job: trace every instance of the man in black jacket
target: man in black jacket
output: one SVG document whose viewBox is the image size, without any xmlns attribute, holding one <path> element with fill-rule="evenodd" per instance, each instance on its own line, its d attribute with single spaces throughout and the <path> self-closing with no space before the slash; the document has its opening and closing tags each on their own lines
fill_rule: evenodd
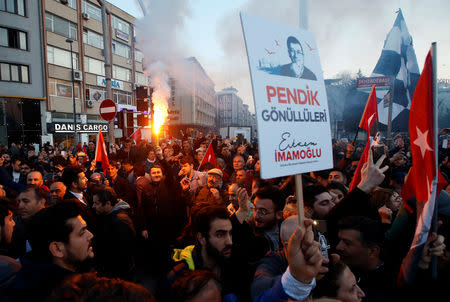
<svg viewBox="0 0 450 302">
<path fill-rule="evenodd" d="M 150 256 L 154 265 L 151 272 L 158 273 L 166 273 L 167 266 L 169 262 L 168 258 L 170 249 L 170 245 L 174 243 L 186 221 L 186 202 L 181 195 L 181 187 L 179 182 L 175 180 L 168 167 L 166 161 L 162 159 L 162 152 L 158 150 L 158 155 L 160 159 L 161 165 L 155 165 L 150 170 L 151 183 L 145 186 L 143 191 L 141 208 L 138 212 L 140 231 L 143 238 L 151 244 Z"/>
<path fill-rule="evenodd" d="M 107 177 L 110 185 L 114 190 L 118 196 L 118 197 L 122 199 L 129 204 L 132 208 L 133 212 L 135 211 L 136 199 L 136 192 L 132 188 L 128 180 L 122 176 L 118 175 L 118 171 L 119 163 L 115 161 L 111 161 L 106 171 Z"/>
<path fill-rule="evenodd" d="M 129 215 L 131 209 L 128 203 L 117 198 L 117 195 L 111 187 L 102 187 L 100 186 L 94 189 L 93 198 L 93 208 L 97 214 L 96 233 L 96 238 L 94 242 L 94 247 L 96 258 L 97 270 L 99 274 L 112 278 L 119 278 L 128 280 L 132 280 L 135 266 L 134 257 L 136 234 L 134 225 Z"/>
<path fill-rule="evenodd" d="M 80 209 L 78 204 L 74 202 L 66 201 L 44 209 L 38 212 L 30 221 L 30 243 L 33 250 L 21 258 L 22 268 L 17 274 L 10 288 L 9 297 L 10 301 L 43 301 L 65 278 L 78 271 L 81 264 L 86 260 L 94 256 L 91 241 L 93 237 L 92 233 L 87 229 L 86 223 L 80 215 Z"/>
<path fill-rule="evenodd" d="M 85 191 L 87 188 L 87 179 L 84 172 L 80 167 L 76 166 L 69 166 L 64 169 L 62 176 L 62 180 L 67 189 L 66 188 L 66 193 L 63 198 L 63 200 L 70 200 L 77 201 L 82 211 L 81 215 L 88 225 L 90 230 L 93 231 L 94 227 L 94 220 L 92 210 L 90 204 L 91 201 L 87 198 Z"/>
</svg>

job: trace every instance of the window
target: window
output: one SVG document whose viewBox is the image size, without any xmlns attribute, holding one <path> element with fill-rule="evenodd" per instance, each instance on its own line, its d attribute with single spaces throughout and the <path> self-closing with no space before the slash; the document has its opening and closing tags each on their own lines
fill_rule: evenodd
<svg viewBox="0 0 450 302">
<path fill-rule="evenodd" d="M 129 35 L 130 33 L 130 27 L 129 23 L 113 15 L 112 16 L 111 21 L 113 29 L 117 29 Z"/>
<path fill-rule="evenodd" d="M 83 35 L 83 41 L 84 43 L 92 46 L 98 48 L 103 49 L 103 36 L 92 31 L 88 30 L 84 30 Z"/>
<path fill-rule="evenodd" d="M 65 0 L 65 2 L 68 2 L 67 5 L 72 8 L 76 10 L 77 8 L 77 0 Z M 61 3 L 61 0 L 56 0 L 56 1 Z"/>
<path fill-rule="evenodd" d="M 83 13 L 87 13 L 89 17 L 97 20 L 101 22 L 102 20 L 101 9 L 95 5 L 85 0 L 83 0 L 82 3 L 82 11 Z"/>
<path fill-rule="evenodd" d="M 15 29 L 0 27 L 0 46 L 2 46 L 19 49 L 26 50 L 27 50 L 27 34 L 24 32 Z"/>
<path fill-rule="evenodd" d="M 104 62 L 89 57 L 85 57 L 84 63 L 85 67 L 85 72 L 87 72 L 99 75 L 105 76 L 105 73 Z"/>
<path fill-rule="evenodd" d="M 138 62 L 142 63 L 143 57 L 143 53 L 141 51 L 137 50 L 135 50 L 135 61 Z"/>
<path fill-rule="evenodd" d="M 128 105 L 132 105 L 132 98 L 130 93 L 115 91 L 117 90 L 113 90 L 113 99 L 115 103 L 119 104 Z"/>
<path fill-rule="evenodd" d="M 72 82 L 68 81 L 61 80 L 55 79 L 50 78 L 48 87 L 50 96 L 54 96 L 72 98 Z M 78 83 L 74 83 L 75 91 L 75 98 L 79 98 L 79 85 Z"/>
<path fill-rule="evenodd" d="M 118 65 L 113 65 L 113 78 L 124 81 L 126 81 L 130 82 L 131 80 L 131 70 L 122 67 L 116 66 Z"/>
<path fill-rule="evenodd" d="M 29 83 L 29 81 L 28 66 L 24 65 L 13 64 L 7 63 L 0 63 L 0 81 L 9 81 L 14 82 Z"/>
<path fill-rule="evenodd" d="M 51 64 L 57 65 L 69 68 L 71 68 L 70 57 L 71 56 L 70 51 L 63 50 L 52 46 L 47 46 L 47 55 L 48 63 Z M 78 69 L 78 54 L 74 53 L 73 54 L 73 67 L 74 69 Z"/>
<path fill-rule="evenodd" d="M 146 86 L 148 85 L 147 76 L 146 78 L 145 74 L 138 72 L 136 72 L 135 75 L 136 83 L 139 85 Z"/>
<path fill-rule="evenodd" d="M 73 40 L 77 40 L 77 24 L 71 22 L 67 20 L 54 15 L 49 13 L 46 13 L 46 29 L 53 32 L 73 39 Z"/>
<path fill-rule="evenodd" d="M 0 0 L 0 11 L 5 11 L 10 13 L 17 14 L 23 16 L 25 16 L 25 0 Z"/>
<path fill-rule="evenodd" d="M 130 58 L 130 47 L 127 45 L 114 40 L 112 42 L 112 52 L 123 57 Z"/>
</svg>

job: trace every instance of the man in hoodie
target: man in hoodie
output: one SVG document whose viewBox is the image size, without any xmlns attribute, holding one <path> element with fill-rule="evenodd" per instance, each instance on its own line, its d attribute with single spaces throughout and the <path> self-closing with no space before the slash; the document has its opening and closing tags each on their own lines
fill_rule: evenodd
<svg viewBox="0 0 450 302">
<path fill-rule="evenodd" d="M 100 186 L 93 190 L 93 208 L 98 216 L 96 227 L 96 239 L 94 245 L 98 274 L 112 278 L 120 278 L 128 280 L 132 280 L 135 266 L 134 257 L 136 234 L 134 225 L 129 215 L 131 210 L 130 205 L 126 202 L 118 198 L 116 193 L 113 188 Z"/>
</svg>

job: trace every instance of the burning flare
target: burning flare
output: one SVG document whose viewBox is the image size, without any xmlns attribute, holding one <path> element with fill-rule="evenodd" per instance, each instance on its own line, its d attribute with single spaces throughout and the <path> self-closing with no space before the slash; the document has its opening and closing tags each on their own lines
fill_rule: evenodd
<svg viewBox="0 0 450 302">
<path fill-rule="evenodd" d="M 167 100 L 163 100 L 159 98 L 153 98 L 153 106 L 154 112 L 153 123 L 153 131 L 155 135 L 158 135 L 168 115 L 168 113 Z"/>
<path fill-rule="evenodd" d="M 153 134 L 158 135 L 168 115 L 168 102 L 170 95 L 169 77 L 166 71 L 165 66 L 162 62 L 156 62 L 151 64 L 149 72 L 150 76 L 150 86 L 153 87 L 152 101 L 153 105 Z"/>
</svg>

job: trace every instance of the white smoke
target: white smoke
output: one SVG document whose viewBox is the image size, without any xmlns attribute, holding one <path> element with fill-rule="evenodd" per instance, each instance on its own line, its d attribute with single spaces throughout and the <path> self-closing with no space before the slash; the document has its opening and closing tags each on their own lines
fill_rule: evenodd
<svg viewBox="0 0 450 302">
<path fill-rule="evenodd" d="M 168 101 L 170 97 L 170 90 L 169 81 L 170 77 L 174 77 L 178 74 L 183 73 L 180 69 L 183 64 L 181 64 L 185 50 L 181 45 L 179 36 L 182 35 L 185 21 L 191 14 L 188 1 L 182 0 L 139 0 L 145 11 L 146 15 L 135 22 L 137 47 L 143 54 L 144 59 L 143 62 L 145 74 L 150 77 L 149 86 L 153 88 L 154 119 L 155 123 L 164 121 L 167 116 L 168 105 Z"/>
</svg>

